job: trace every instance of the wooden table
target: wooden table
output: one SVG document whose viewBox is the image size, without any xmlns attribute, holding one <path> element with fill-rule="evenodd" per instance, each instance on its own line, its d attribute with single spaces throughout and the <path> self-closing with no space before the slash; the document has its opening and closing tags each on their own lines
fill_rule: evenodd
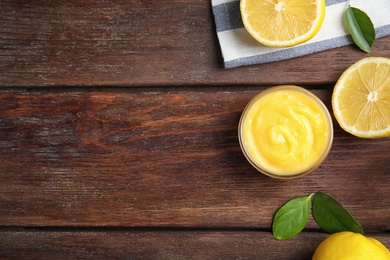
<svg viewBox="0 0 390 260">
<path fill-rule="evenodd" d="M 377 238 L 390 248 L 390 148 L 390 139 L 365 140 L 349 135 L 334 122 L 335 139 L 330 155 L 314 173 L 299 179 L 284 181 L 262 176 L 246 161 L 239 147 L 237 135 L 238 120 L 245 105 L 257 93 L 271 86 L 282 84 L 297 84 L 309 89 L 321 98 L 331 111 L 330 100 L 334 84 L 343 71 L 355 61 L 368 56 L 390 57 L 390 36 L 377 40 L 371 54 L 365 54 L 353 45 L 285 61 L 224 70 L 209 0 L 135 1 L 58 0 L 54 1 L 0 0 L 0 258 L 21 259 L 273 259 L 310 259 L 317 245 L 327 236 L 310 216 L 307 228 L 296 237 L 285 241 L 274 241 L 271 232 L 272 219 L 276 210 L 290 199 L 322 190 L 338 199 L 362 225 L 367 235 Z"/>
</svg>

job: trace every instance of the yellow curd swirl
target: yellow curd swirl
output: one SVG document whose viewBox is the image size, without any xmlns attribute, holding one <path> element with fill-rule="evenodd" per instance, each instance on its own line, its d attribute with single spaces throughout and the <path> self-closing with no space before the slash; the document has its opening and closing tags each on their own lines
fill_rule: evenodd
<svg viewBox="0 0 390 260">
<path fill-rule="evenodd" d="M 272 176 L 292 176 L 305 174 L 315 169 L 324 160 L 328 153 L 330 148 L 333 136 L 333 128 L 329 113 L 322 102 L 310 92 L 302 88 L 294 86 L 280 86 L 268 90 L 261 93 L 252 100 L 248 105 L 242 116 L 240 124 L 240 141 L 245 154 L 251 163 L 262 172 Z"/>
</svg>

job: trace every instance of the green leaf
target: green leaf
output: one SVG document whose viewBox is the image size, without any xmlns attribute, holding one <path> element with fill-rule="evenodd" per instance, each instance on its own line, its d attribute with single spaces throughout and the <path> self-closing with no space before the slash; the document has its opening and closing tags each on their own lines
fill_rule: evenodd
<svg viewBox="0 0 390 260">
<path fill-rule="evenodd" d="M 318 192 L 314 195 L 313 202 L 313 216 L 315 220 L 320 227 L 326 231 L 330 233 L 334 233 L 344 231 L 349 231 L 364 234 L 363 230 L 361 226 L 341 204 L 336 200 L 330 196 L 322 192 Z"/>
<path fill-rule="evenodd" d="M 376 36 L 375 28 L 370 18 L 366 13 L 359 9 L 349 6 L 345 12 L 344 16 L 349 30 L 354 41 L 359 48 L 368 53 L 370 52 Z"/>
<path fill-rule="evenodd" d="M 272 229 L 273 229 L 273 235 L 275 239 L 281 240 L 290 238 L 296 235 L 302 231 L 306 224 L 308 220 L 310 212 L 311 203 L 311 199 L 312 195 L 296 198 L 288 202 L 277 211 L 274 217 Z"/>
</svg>

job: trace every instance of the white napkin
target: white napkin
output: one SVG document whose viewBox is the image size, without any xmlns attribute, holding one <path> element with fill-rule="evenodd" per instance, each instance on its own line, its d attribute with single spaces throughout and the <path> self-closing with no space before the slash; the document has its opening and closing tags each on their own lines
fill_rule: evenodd
<svg viewBox="0 0 390 260">
<path fill-rule="evenodd" d="M 349 4 L 354 7 L 358 8 L 367 13 L 370 17 L 376 29 L 376 38 L 380 38 L 385 36 L 390 35 L 390 0 L 326 0 L 327 9 L 325 18 L 322 26 L 319 32 L 310 40 L 297 46 L 286 48 L 282 48 L 268 47 L 260 44 L 247 32 L 242 23 L 240 11 L 239 0 L 211 0 L 216 25 L 216 29 L 224 61 L 225 68 L 232 68 L 246 65 L 250 65 L 284 60 L 334 48 L 354 44 L 345 23 L 343 15 Z M 375 49 L 375 42 L 373 47 Z"/>
</svg>

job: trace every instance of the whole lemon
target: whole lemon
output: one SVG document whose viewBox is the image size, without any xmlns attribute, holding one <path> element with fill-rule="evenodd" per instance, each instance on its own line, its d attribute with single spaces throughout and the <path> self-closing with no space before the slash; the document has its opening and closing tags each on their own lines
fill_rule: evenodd
<svg viewBox="0 0 390 260">
<path fill-rule="evenodd" d="M 351 259 L 356 260 L 362 259 L 367 260 L 373 259 L 378 260 L 390 260 L 390 252 L 382 243 L 375 239 L 364 236 L 364 235 L 347 231 L 336 233 L 331 235 L 322 242 L 317 248 L 313 256 L 313 260 Z"/>
</svg>

